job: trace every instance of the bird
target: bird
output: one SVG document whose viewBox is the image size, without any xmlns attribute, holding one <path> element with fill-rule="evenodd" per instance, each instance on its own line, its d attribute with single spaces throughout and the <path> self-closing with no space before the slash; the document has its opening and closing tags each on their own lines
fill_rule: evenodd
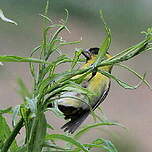
<svg viewBox="0 0 152 152">
<path fill-rule="evenodd" d="M 108 94 L 110 88 L 111 80 L 106 76 L 98 72 L 97 69 L 111 73 L 112 67 L 112 65 L 108 65 L 106 66 L 99 67 L 92 72 L 93 73 L 88 74 L 80 84 L 82 88 L 84 88 L 93 93 L 94 94 L 90 96 L 90 100 L 88 99 L 86 95 L 81 93 L 82 92 L 69 91 L 65 92 L 60 96 L 61 98 L 57 100 L 58 109 L 63 113 L 65 121 L 66 120 L 70 120 L 61 127 L 62 130 L 63 128 L 64 132 L 67 132 L 73 134 L 89 115 L 93 109 L 93 112 L 105 99 Z M 82 55 L 85 57 L 86 61 L 83 66 L 79 69 L 84 69 L 94 64 L 97 58 L 99 52 L 99 48 L 95 47 L 93 48 L 87 49 L 83 51 L 82 50 Z M 112 57 L 109 53 L 105 53 L 104 59 L 108 59 Z M 83 75 L 78 75 L 74 77 L 72 78 L 74 79 L 78 78 Z"/>
</svg>

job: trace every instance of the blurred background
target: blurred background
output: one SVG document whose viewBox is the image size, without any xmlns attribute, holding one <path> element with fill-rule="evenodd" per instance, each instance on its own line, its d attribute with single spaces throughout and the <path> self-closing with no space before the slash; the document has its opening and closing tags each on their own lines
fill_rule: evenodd
<svg viewBox="0 0 152 152">
<path fill-rule="evenodd" d="M 82 36 L 82 41 L 80 45 L 67 46 L 63 52 L 68 53 L 71 57 L 75 47 L 84 49 L 99 46 L 104 37 L 104 27 L 99 14 L 99 10 L 102 9 L 106 20 L 112 32 L 112 44 L 109 52 L 114 55 L 116 53 L 138 42 L 143 39 L 143 35 L 139 33 L 152 26 L 152 0 L 84 0 L 63 0 L 65 1 L 55 0 L 50 3 L 49 15 L 54 22 L 64 18 L 65 16 L 65 9 L 68 9 L 70 15 L 69 18 L 68 25 L 71 33 L 63 33 L 64 39 L 68 41 L 76 40 L 80 40 Z M 129 129 L 127 131 L 117 127 L 110 127 L 110 132 L 112 128 L 116 129 L 115 133 L 105 132 L 101 129 L 97 129 L 91 132 L 90 135 L 81 139 L 84 142 L 92 140 L 96 138 L 109 135 L 109 138 L 113 140 L 120 152 L 152 152 L 152 130 L 152 92 L 144 85 L 135 90 L 126 90 L 120 87 L 114 82 L 112 82 L 112 86 L 110 92 L 103 105 L 104 111 L 109 120 L 114 120 L 126 126 Z M 44 12 L 44 9 L 46 2 L 45 0 L 0 0 L 0 8 L 3 9 L 5 16 L 18 22 L 18 26 L 0 21 L 0 54 L 24 56 L 29 56 L 31 49 L 37 46 L 42 41 L 42 18 L 38 15 Z M 20 96 L 16 93 L 18 88 L 16 81 L 17 78 L 21 77 L 30 89 L 31 87 L 31 76 L 28 69 L 28 64 L 20 63 L 21 64 L 13 63 L 5 63 L 4 66 L 0 67 L 0 108 L 5 108 L 9 106 L 14 106 L 22 103 Z M 152 52 L 146 52 L 124 63 L 134 69 L 141 74 L 148 72 L 146 77 L 152 85 L 152 66 L 151 68 L 152 60 Z M 138 80 L 131 74 L 127 71 L 115 67 L 113 70 L 113 74 L 121 79 L 133 84 L 137 84 Z M 55 132 L 61 132 L 60 127 L 64 123 L 63 119 L 59 122 L 54 116 L 48 114 L 49 120 L 59 129 Z M 90 122 L 90 117 L 85 123 Z"/>
</svg>

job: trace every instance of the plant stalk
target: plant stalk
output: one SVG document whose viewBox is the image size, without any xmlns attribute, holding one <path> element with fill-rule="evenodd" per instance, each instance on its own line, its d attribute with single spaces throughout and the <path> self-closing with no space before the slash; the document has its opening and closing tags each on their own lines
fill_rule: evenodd
<svg viewBox="0 0 152 152">
<path fill-rule="evenodd" d="M 7 140 L 5 142 L 3 147 L 2 148 L 1 152 L 7 152 L 11 145 L 15 139 L 15 138 L 19 132 L 22 127 L 23 127 L 24 120 L 25 119 L 21 118 L 11 133 L 11 134 Z"/>
</svg>

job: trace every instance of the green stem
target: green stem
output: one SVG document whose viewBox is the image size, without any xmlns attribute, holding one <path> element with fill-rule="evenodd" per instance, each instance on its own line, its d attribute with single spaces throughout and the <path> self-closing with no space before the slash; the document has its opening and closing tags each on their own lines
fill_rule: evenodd
<svg viewBox="0 0 152 152">
<path fill-rule="evenodd" d="M 22 127 L 23 127 L 23 123 L 24 121 L 22 117 L 15 127 L 11 133 L 11 134 L 4 144 L 4 146 L 2 148 L 1 152 L 7 152 L 14 140 L 17 135 Z"/>
<path fill-rule="evenodd" d="M 37 128 L 36 130 L 39 120 L 38 116 L 36 116 L 33 121 L 32 127 L 30 133 L 30 137 L 29 138 L 27 150 L 28 152 L 32 151 L 35 140 L 36 134 Z"/>
</svg>

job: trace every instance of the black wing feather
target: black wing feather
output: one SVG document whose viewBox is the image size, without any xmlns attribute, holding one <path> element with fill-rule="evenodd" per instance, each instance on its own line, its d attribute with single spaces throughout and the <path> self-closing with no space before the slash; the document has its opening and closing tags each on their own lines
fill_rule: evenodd
<svg viewBox="0 0 152 152">
<path fill-rule="evenodd" d="M 79 112 L 69 118 L 71 118 L 71 120 L 62 126 L 61 129 L 64 129 L 65 133 L 67 131 L 72 134 L 72 132 L 73 134 L 76 130 L 83 122 L 88 116 L 90 113 L 91 112 L 90 109 L 86 109 L 88 110 L 84 110 L 80 112 Z M 110 88 L 110 84 L 112 83 L 109 82 L 108 90 L 107 88 L 102 94 L 100 98 L 96 103 L 97 104 L 93 105 L 92 109 L 95 110 L 104 100 L 108 94 Z"/>
<path fill-rule="evenodd" d="M 85 111 L 79 115 L 76 116 L 78 117 L 72 117 L 71 120 L 62 126 L 61 129 L 64 129 L 65 133 L 67 131 L 72 134 L 73 133 L 75 132 L 77 128 L 81 125 L 84 120 L 86 119 L 90 112 L 88 109 L 87 111 Z"/>
</svg>

